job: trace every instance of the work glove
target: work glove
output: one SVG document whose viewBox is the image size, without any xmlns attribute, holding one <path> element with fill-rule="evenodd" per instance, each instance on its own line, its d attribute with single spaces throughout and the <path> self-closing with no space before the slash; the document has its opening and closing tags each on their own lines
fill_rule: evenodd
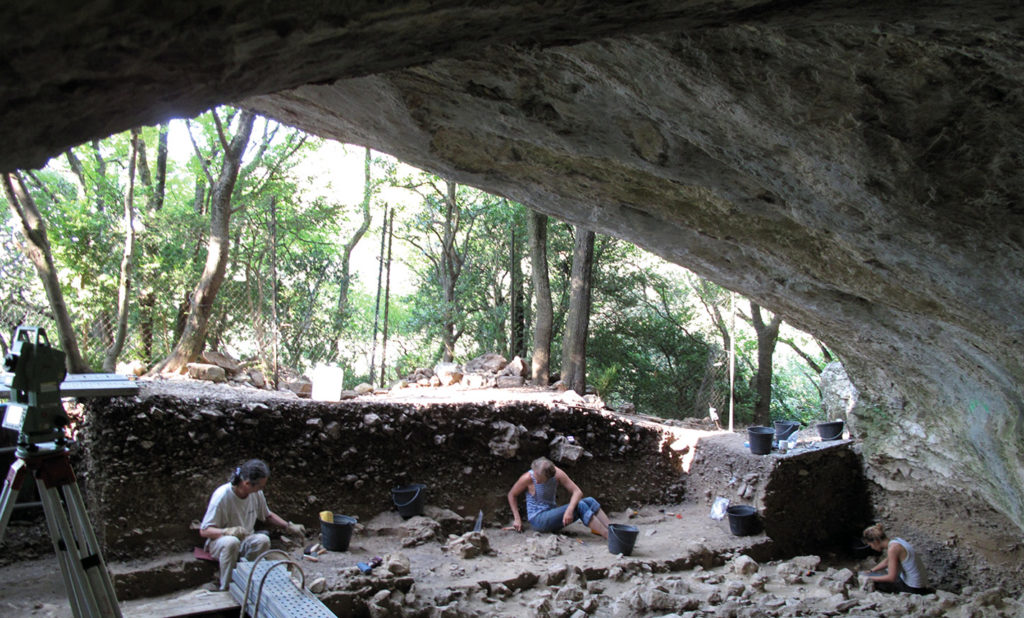
<svg viewBox="0 0 1024 618">
<path fill-rule="evenodd" d="M 304 526 L 292 522 L 288 522 L 285 529 L 288 534 L 299 537 L 301 538 L 305 536 L 306 530 Z"/>
<path fill-rule="evenodd" d="M 223 528 L 223 535 L 228 536 L 234 536 L 240 540 L 244 540 L 249 534 L 249 533 L 244 527 L 238 526 Z"/>
</svg>

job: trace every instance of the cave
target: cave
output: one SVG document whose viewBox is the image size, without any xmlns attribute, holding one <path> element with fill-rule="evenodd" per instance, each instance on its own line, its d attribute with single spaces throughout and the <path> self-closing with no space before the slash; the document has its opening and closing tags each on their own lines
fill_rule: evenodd
<svg viewBox="0 0 1024 618">
<path fill-rule="evenodd" d="M 69 146 L 136 126 L 191 115 L 222 102 L 242 106 L 322 136 L 371 147 L 436 173 L 507 197 L 560 219 L 627 240 L 758 302 L 835 350 L 861 395 L 845 419 L 861 446 L 864 476 L 878 516 L 929 536 L 933 547 L 982 555 L 997 565 L 1018 564 L 1024 517 L 1024 250 L 1022 80 L 1024 17 L 1014 1 L 817 3 L 762 1 L 479 3 L 389 1 L 331 6 L 310 2 L 255 6 L 218 0 L 167 5 L 15 2 L 0 23 L 2 171 L 40 166 Z"/>
</svg>

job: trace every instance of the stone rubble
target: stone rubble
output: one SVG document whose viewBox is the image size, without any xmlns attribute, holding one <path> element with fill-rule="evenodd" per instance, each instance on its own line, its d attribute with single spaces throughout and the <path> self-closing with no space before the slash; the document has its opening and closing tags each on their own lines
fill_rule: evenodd
<svg viewBox="0 0 1024 618">
<path fill-rule="evenodd" d="M 381 618 L 499 616 L 527 615 L 537 618 L 559 618 L 659 616 L 665 618 L 833 616 L 938 616 L 1007 618 L 1024 615 L 1024 603 L 996 588 L 983 591 L 966 590 L 960 595 L 941 590 L 925 596 L 877 593 L 870 582 L 861 583 L 853 568 L 824 567 L 821 556 L 807 555 L 761 563 L 746 554 L 735 555 L 720 567 L 664 571 L 664 566 L 640 560 L 618 563 L 608 568 L 585 568 L 565 561 L 526 571 L 503 581 L 480 580 L 472 584 L 430 590 L 418 587 L 415 570 L 408 557 L 400 553 L 386 555 L 383 566 L 367 576 L 354 574 L 341 580 L 341 585 L 321 594 L 327 600 L 346 594 L 355 609 L 363 605 L 370 616 Z M 486 532 L 471 532 L 447 537 L 443 551 L 455 561 L 442 568 L 454 575 L 467 575 L 475 558 L 493 552 Z M 563 555 L 562 544 L 575 542 L 569 536 L 529 533 L 525 548 L 531 564 Z"/>
</svg>

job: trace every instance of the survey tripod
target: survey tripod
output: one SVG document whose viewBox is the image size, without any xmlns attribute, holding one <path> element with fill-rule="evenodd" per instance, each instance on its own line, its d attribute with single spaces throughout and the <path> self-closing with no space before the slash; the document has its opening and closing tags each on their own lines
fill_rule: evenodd
<svg viewBox="0 0 1024 618">
<path fill-rule="evenodd" d="M 65 353 L 50 346 L 44 330 L 37 327 L 19 327 L 14 333 L 11 349 L 4 359 L 4 368 L 13 374 L 8 403 L 3 407 L 3 428 L 19 431 L 15 461 L 10 467 L 0 497 L 0 543 L 3 539 L 19 492 L 30 473 L 35 477 L 50 536 L 57 555 L 65 587 L 75 617 L 120 617 L 121 613 L 113 587 L 69 460 L 65 430 L 69 422 L 61 401 L 60 386 L 65 377 Z"/>
</svg>

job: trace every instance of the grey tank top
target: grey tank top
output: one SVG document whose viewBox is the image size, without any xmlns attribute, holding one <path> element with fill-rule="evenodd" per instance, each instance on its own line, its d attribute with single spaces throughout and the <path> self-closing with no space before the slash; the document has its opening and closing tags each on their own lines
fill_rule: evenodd
<svg viewBox="0 0 1024 618">
<path fill-rule="evenodd" d="M 914 588 L 928 588 L 928 578 L 919 557 L 910 543 L 900 538 L 896 538 L 891 541 L 900 545 L 906 550 L 907 554 L 906 558 L 900 562 L 900 577 L 903 582 Z"/>
<path fill-rule="evenodd" d="M 554 476 L 543 483 L 537 483 L 532 469 L 529 473 L 534 485 L 534 494 L 527 493 L 526 497 L 527 515 L 527 519 L 532 519 L 535 515 L 555 507 L 556 505 L 557 480 Z"/>
</svg>

